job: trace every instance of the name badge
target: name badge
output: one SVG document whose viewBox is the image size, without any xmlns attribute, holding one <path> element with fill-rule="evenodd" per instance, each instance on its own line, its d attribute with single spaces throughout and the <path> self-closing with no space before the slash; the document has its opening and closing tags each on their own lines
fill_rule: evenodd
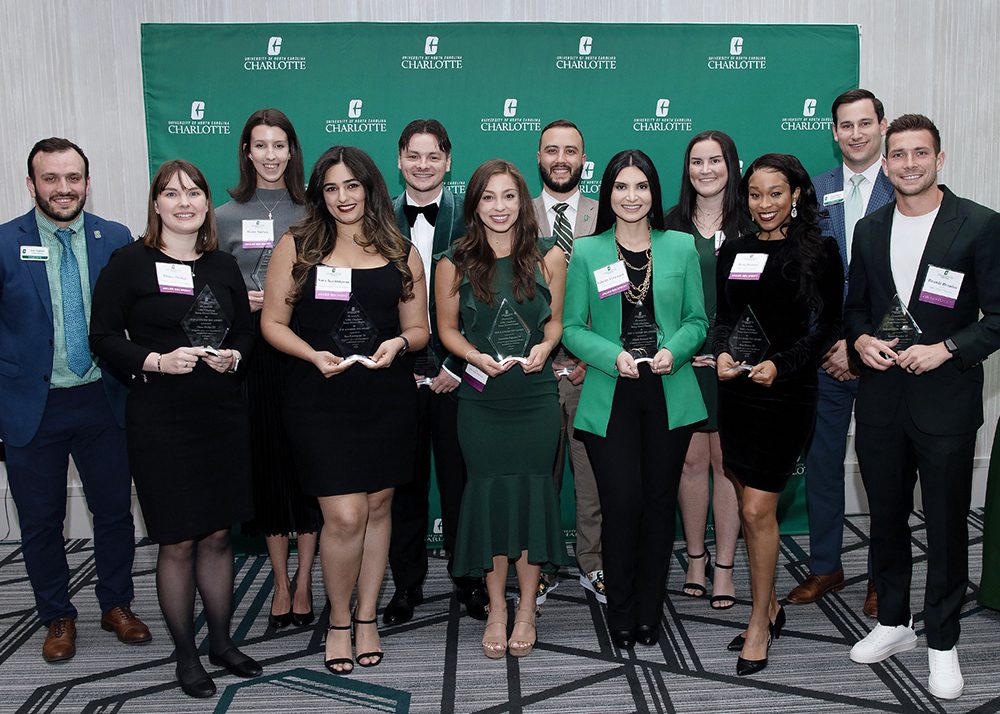
<svg viewBox="0 0 1000 714">
<path fill-rule="evenodd" d="M 463 375 L 463 380 L 478 392 L 482 393 L 489 378 L 487 374 L 470 363 L 467 363 L 465 371 Z"/>
<path fill-rule="evenodd" d="M 49 248 L 42 246 L 20 246 L 20 259 L 23 261 L 37 261 L 46 262 L 49 258 Z"/>
<path fill-rule="evenodd" d="M 600 299 L 626 291 L 630 286 L 627 272 L 623 261 L 621 260 L 594 271 L 598 295 Z"/>
<path fill-rule="evenodd" d="M 242 248 L 247 249 L 273 248 L 274 239 L 273 220 L 267 219 L 261 219 L 257 220 L 242 220 Z"/>
<path fill-rule="evenodd" d="M 160 293 L 168 293 L 194 295 L 193 273 L 191 267 L 185 264 L 155 262 Z"/>
<path fill-rule="evenodd" d="M 330 300 L 345 301 L 349 300 L 351 292 L 351 275 L 352 271 L 350 268 L 318 265 L 316 271 L 315 300 Z"/>
<path fill-rule="evenodd" d="M 768 258 L 767 253 L 741 253 L 736 256 L 728 279 L 734 280 L 757 281 L 760 277 Z"/>
<path fill-rule="evenodd" d="M 844 189 L 840 191 L 824 194 L 823 199 L 823 206 L 825 207 L 841 203 L 844 203 L 845 195 Z"/>
<path fill-rule="evenodd" d="M 919 296 L 921 302 L 953 308 L 956 303 L 964 277 L 964 273 L 934 266 L 928 265 L 927 275 Z"/>
</svg>

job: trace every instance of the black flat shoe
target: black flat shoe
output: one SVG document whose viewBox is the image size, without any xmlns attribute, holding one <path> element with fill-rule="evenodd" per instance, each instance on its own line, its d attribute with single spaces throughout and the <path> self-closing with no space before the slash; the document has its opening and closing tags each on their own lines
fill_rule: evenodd
<svg viewBox="0 0 1000 714">
<path fill-rule="evenodd" d="M 250 678 L 258 676 L 263 672 L 262 666 L 255 660 L 240 651 L 234 646 L 217 655 L 209 652 L 208 658 L 210 663 L 218 667 L 223 667 L 233 675 L 243 678 Z"/>
<path fill-rule="evenodd" d="M 309 625 L 314 621 L 315 617 L 314 611 L 311 609 L 305 613 L 298 613 L 292 612 L 292 621 L 295 626 L 300 627 L 305 627 Z"/>
<path fill-rule="evenodd" d="M 324 665 L 327 670 L 333 674 L 338 675 L 346 675 L 353 672 L 354 663 L 351 657 L 342 657 L 338 658 L 324 659 Z M 351 631 L 353 627 L 349 624 L 344 626 L 328 625 L 328 631 Z M 340 670 L 333 668 L 338 665 L 345 668 Z"/>
<path fill-rule="evenodd" d="M 199 661 L 182 668 L 178 663 L 175 673 L 183 692 L 189 696 L 196 698 L 210 698 L 216 694 L 216 686 Z"/>
<path fill-rule="evenodd" d="M 618 647 L 622 649 L 630 649 L 634 647 L 636 639 L 633 630 L 610 630 L 611 641 Z"/>
<path fill-rule="evenodd" d="M 383 623 L 391 626 L 405 623 L 412 618 L 415 607 L 423 603 L 422 588 L 418 587 L 408 588 L 396 591 L 385 608 L 383 615 Z"/>
<path fill-rule="evenodd" d="M 647 646 L 651 646 L 657 643 L 659 635 L 659 628 L 654 626 L 646 625 L 640 625 L 636 627 L 635 638 L 637 643 Z"/>
</svg>

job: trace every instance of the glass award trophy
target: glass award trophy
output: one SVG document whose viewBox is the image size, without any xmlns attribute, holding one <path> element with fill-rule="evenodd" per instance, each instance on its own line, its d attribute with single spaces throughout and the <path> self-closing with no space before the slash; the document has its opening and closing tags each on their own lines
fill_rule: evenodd
<svg viewBox="0 0 1000 714">
<path fill-rule="evenodd" d="M 209 285 L 206 284 L 199 293 L 194 303 L 182 319 L 181 324 L 192 347 L 202 347 L 213 354 L 217 354 L 230 328 L 230 323 L 224 314 L 221 306 Z"/>
<path fill-rule="evenodd" d="M 733 327 L 728 340 L 728 351 L 734 361 L 742 363 L 739 368 L 748 371 L 762 360 L 770 345 L 769 341 L 753 311 L 748 304 Z"/>
<path fill-rule="evenodd" d="M 531 330 L 513 306 L 507 299 L 503 298 L 487 338 L 496 353 L 496 360 L 501 364 L 511 361 L 526 363 L 527 346 L 530 340 Z"/>
<path fill-rule="evenodd" d="M 623 349 L 633 357 L 636 363 L 652 362 L 653 358 L 658 350 L 660 332 L 652 316 L 640 300 L 635 305 L 631 315 L 623 330 L 621 337 Z"/>
<path fill-rule="evenodd" d="M 878 339 L 889 344 L 893 340 L 899 340 L 891 346 L 896 353 L 912 346 L 919 341 L 922 331 L 897 294 L 893 298 L 888 310 L 882 319 L 874 335 Z"/>
<path fill-rule="evenodd" d="M 251 279 L 257 290 L 264 290 L 266 275 L 271 257 L 273 252 L 273 248 L 264 248 L 261 252 L 257 262 L 251 274 Z"/>
<path fill-rule="evenodd" d="M 346 363 L 350 363 L 359 361 L 368 366 L 372 366 L 376 363 L 370 358 L 376 348 L 378 340 L 378 331 L 376 326 L 370 319 L 356 298 L 352 294 L 335 324 L 332 333 L 334 344 Z"/>
<path fill-rule="evenodd" d="M 708 316 L 708 328 L 706 334 L 706 339 L 702 349 L 705 351 L 695 356 L 698 357 L 714 359 L 712 337 L 712 333 L 714 329 L 716 321 L 716 312 L 714 309 Z"/>
</svg>

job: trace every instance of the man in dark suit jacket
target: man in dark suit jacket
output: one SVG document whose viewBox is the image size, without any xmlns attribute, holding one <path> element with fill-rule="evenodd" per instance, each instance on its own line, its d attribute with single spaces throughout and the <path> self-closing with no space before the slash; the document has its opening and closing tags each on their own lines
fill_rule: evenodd
<svg viewBox="0 0 1000 714">
<path fill-rule="evenodd" d="M 884 168 L 896 191 L 896 202 L 857 223 L 845 313 L 847 339 L 864 363 L 856 408 L 856 448 L 871 510 L 871 556 L 879 603 L 878 625 L 851 649 L 851 660 L 870 664 L 917 646 L 909 605 L 912 556 L 908 522 L 914 485 L 919 475 L 927 527 L 927 579 L 924 608 L 930 674 L 927 688 L 938 698 L 951 699 L 961 695 L 964 685 L 956 648 L 960 630 L 959 617 L 968 581 L 968 518 L 977 427 L 983 423 L 983 360 L 1000 347 L 1000 214 L 960 197 L 937 183 L 937 174 L 944 162 L 938 130 L 926 116 L 909 114 L 898 118 L 887 129 Z M 920 331 L 911 347 L 892 339 L 879 329 L 896 296 Z"/>
<path fill-rule="evenodd" d="M 580 572 L 579 581 L 583 587 L 593 592 L 600 602 L 606 602 L 601 545 L 602 516 L 595 477 L 583 443 L 574 438 L 573 425 L 587 366 L 560 346 L 555 353 L 552 365 L 558 380 L 561 421 L 560 441 L 553 473 L 557 494 L 561 489 L 566 449 L 569 451 L 575 490 L 576 522 L 576 555 Z M 568 261 L 576 238 L 593 234 L 597 215 L 597 201 L 584 196 L 579 188 L 586 160 L 583 134 L 576 125 L 564 118 L 545 125 L 540 135 L 537 155 L 539 172 L 543 185 L 542 192 L 532 201 L 541 236 L 555 236 Z M 558 583 L 555 572 L 542 572 L 536 601 L 540 606 Z"/>
<path fill-rule="evenodd" d="M 442 185 L 451 165 L 451 144 L 445 129 L 436 119 L 410 121 L 400 135 L 398 165 L 406 184 L 406 190 L 393 200 L 398 227 L 420 252 L 426 275 L 424 286 L 429 292 L 431 339 L 427 347 L 415 355 L 414 374 L 419 383 L 418 450 L 415 480 L 395 490 L 392 507 L 392 530 L 389 557 L 395 592 L 384 610 L 383 621 L 390 625 L 406 622 L 412 617 L 414 608 L 423 602 L 422 586 L 428 567 L 425 539 L 427 528 L 432 445 L 437 485 L 440 491 L 444 548 L 449 555 L 453 552 L 459 511 L 466 478 L 465 468 L 457 437 L 457 401 L 455 393 L 463 368 L 453 356 L 449 356 L 436 334 L 433 280 L 437 258 L 464 234 L 463 197 L 455 195 Z M 488 599 L 482 579 L 464 577 L 455 579 L 456 594 L 472 617 L 485 620 Z"/>
<path fill-rule="evenodd" d="M 69 597 L 69 570 L 63 544 L 68 456 L 73 455 L 93 518 L 97 597 L 102 611 L 101 625 L 127 644 L 149 641 L 151 633 L 130 609 L 133 593 L 134 526 L 131 511 L 131 483 L 123 430 L 124 387 L 95 363 L 88 346 L 90 295 L 99 273 L 113 251 L 132 240 L 126 227 L 83 212 L 89 188 L 89 164 L 81 149 L 65 139 L 52 138 L 39 141 L 29 153 L 27 187 L 37 207 L 0 227 L 0 436 L 6 445 L 7 476 L 19 517 L 24 558 L 41 622 L 49 627 L 42 654 L 49 663 L 74 657 L 76 610 Z"/>
<path fill-rule="evenodd" d="M 794 604 L 811 603 L 843 587 L 844 575 L 841 560 L 845 512 L 844 465 L 850 423 L 859 377 L 849 364 L 846 340 L 840 339 L 826 354 L 819 370 L 817 418 L 814 436 L 806 458 L 806 489 L 809 520 L 810 551 L 809 576 L 789 593 L 788 601 Z M 894 196 L 892 187 L 881 169 L 882 138 L 887 128 L 882 104 L 869 90 L 853 89 L 838 96 L 832 105 L 833 135 L 840 148 L 843 164 L 813 178 L 815 190 L 828 214 L 821 222 L 822 233 L 837 239 L 846 277 L 854 228 L 858 220 L 890 202 Z M 872 618 L 877 615 L 877 600 L 873 583 L 870 579 L 863 610 Z"/>
</svg>

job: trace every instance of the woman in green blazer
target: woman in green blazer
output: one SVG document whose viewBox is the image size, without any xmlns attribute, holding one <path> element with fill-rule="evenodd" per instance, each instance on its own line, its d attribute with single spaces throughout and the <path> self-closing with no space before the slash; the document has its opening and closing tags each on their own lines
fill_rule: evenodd
<svg viewBox="0 0 1000 714">
<path fill-rule="evenodd" d="M 573 427 L 584 442 L 596 476 L 603 514 L 602 549 L 607 577 L 608 625 L 613 641 L 620 647 L 657 642 L 670 552 L 673 543 L 678 482 L 694 424 L 706 418 L 706 411 L 690 360 L 706 338 L 707 324 L 698 256 L 689 234 L 664 230 L 660 182 L 650 158 L 639 150 L 626 150 L 611 159 L 602 179 L 596 235 L 576 239 L 568 273 L 564 314 L 563 344 L 589 365 Z"/>
</svg>

